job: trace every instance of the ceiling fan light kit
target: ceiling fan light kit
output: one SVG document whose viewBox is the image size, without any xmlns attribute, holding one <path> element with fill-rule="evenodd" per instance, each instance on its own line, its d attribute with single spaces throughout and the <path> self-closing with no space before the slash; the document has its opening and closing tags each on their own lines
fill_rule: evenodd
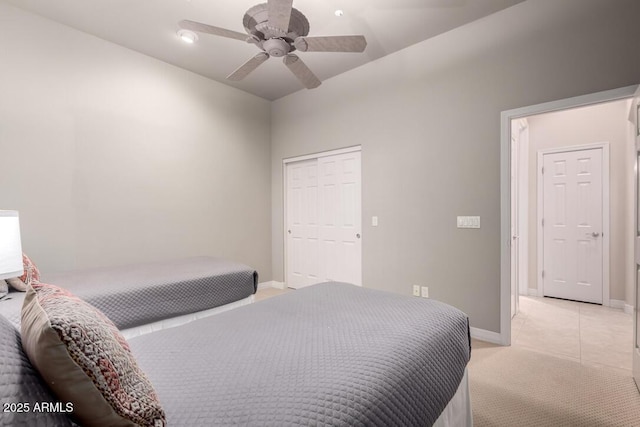
<svg viewBox="0 0 640 427">
<path fill-rule="evenodd" d="M 366 47 L 366 39 L 362 35 L 348 36 L 337 36 L 307 37 L 309 30 L 309 23 L 306 17 L 299 11 L 292 7 L 293 0 L 270 0 L 266 3 L 259 4 L 249 9 L 244 15 L 243 24 L 246 34 L 189 20 L 184 20 L 179 23 L 181 31 L 197 32 L 241 40 L 255 45 L 262 51 L 250 59 L 229 75 L 227 79 L 235 81 L 242 80 L 270 57 L 282 57 L 286 66 L 300 81 L 308 90 L 319 86 L 321 82 L 299 57 L 292 53 L 297 50 L 304 52 L 363 52 Z"/>
</svg>

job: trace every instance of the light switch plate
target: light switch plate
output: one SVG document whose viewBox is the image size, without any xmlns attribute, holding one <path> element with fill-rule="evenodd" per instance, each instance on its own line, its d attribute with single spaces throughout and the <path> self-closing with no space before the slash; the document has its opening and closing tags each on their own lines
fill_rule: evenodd
<svg viewBox="0 0 640 427">
<path fill-rule="evenodd" d="M 377 227 L 378 225 L 378 217 L 376 216 L 372 216 L 372 226 Z"/>
<path fill-rule="evenodd" d="M 470 228 L 479 229 L 480 227 L 480 216 L 458 216 L 457 219 L 457 228 Z"/>
</svg>

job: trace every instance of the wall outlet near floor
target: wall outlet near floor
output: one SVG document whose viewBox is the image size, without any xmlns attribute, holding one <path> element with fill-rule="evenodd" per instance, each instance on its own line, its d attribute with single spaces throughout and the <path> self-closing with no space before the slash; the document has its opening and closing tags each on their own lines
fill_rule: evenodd
<svg viewBox="0 0 640 427">
<path fill-rule="evenodd" d="M 420 286 L 418 285 L 413 285 L 413 296 L 418 296 L 418 298 L 421 294 Z"/>
<path fill-rule="evenodd" d="M 422 286 L 421 289 L 421 296 L 424 298 L 429 298 L 429 288 L 425 286 Z"/>
</svg>

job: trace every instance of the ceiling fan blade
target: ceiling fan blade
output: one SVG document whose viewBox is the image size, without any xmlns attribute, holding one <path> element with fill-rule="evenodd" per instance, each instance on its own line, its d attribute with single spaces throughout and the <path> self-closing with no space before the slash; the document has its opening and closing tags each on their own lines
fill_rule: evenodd
<svg viewBox="0 0 640 427">
<path fill-rule="evenodd" d="M 193 21 L 187 20 L 181 20 L 178 24 L 181 29 L 191 30 L 192 31 L 210 34 L 245 41 L 251 37 L 246 34 L 234 31 L 201 23 Z"/>
<path fill-rule="evenodd" d="M 301 82 L 307 89 L 317 88 L 321 83 L 321 82 L 298 56 L 293 54 L 289 54 L 284 57 L 284 63 L 291 71 Z"/>
<path fill-rule="evenodd" d="M 227 77 L 228 80 L 239 81 L 243 79 L 269 58 L 268 54 L 264 52 L 261 52 L 243 64 Z"/>
<path fill-rule="evenodd" d="M 367 45 L 365 37 L 361 35 L 355 35 L 351 36 L 331 36 L 309 37 L 297 37 L 294 43 L 296 49 L 301 51 L 318 52 L 363 52 Z"/>
<path fill-rule="evenodd" d="M 289 24 L 291 16 L 293 0 L 268 0 L 268 8 L 269 26 L 274 27 L 281 30 L 285 33 L 289 32 Z"/>
</svg>

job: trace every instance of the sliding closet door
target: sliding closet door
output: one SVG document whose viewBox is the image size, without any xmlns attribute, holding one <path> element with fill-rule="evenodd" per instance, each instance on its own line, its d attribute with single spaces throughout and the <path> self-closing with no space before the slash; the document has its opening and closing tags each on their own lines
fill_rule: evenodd
<svg viewBox="0 0 640 427">
<path fill-rule="evenodd" d="M 286 212 L 287 216 L 286 239 L 287 249 L 286 278 L 288 287 L 298 288 L 326 281 L 342 281 L 362 286 L 361 257 L 361 169 L 360 152 L 349 153 L 321 156 L 314 159 L 288 163 L 286 167 Z"/>
<path fill-rule="evenodd" d="M 324 264 L 323 276 L 328 280 L 343 281 L 361 286 L 361 188 L 360 151 L 317 159 L 319 163 L 320 224 L 319 237 Z"/>
<path fill-rule="evenodd" d="M 287 220 L 288 224 L 286 237 L 287 245 L 287 285 L 293 289 L 320 282 L 318 232 L 318 163 L 316 159 L 287 164 Z"/>
</svg>

